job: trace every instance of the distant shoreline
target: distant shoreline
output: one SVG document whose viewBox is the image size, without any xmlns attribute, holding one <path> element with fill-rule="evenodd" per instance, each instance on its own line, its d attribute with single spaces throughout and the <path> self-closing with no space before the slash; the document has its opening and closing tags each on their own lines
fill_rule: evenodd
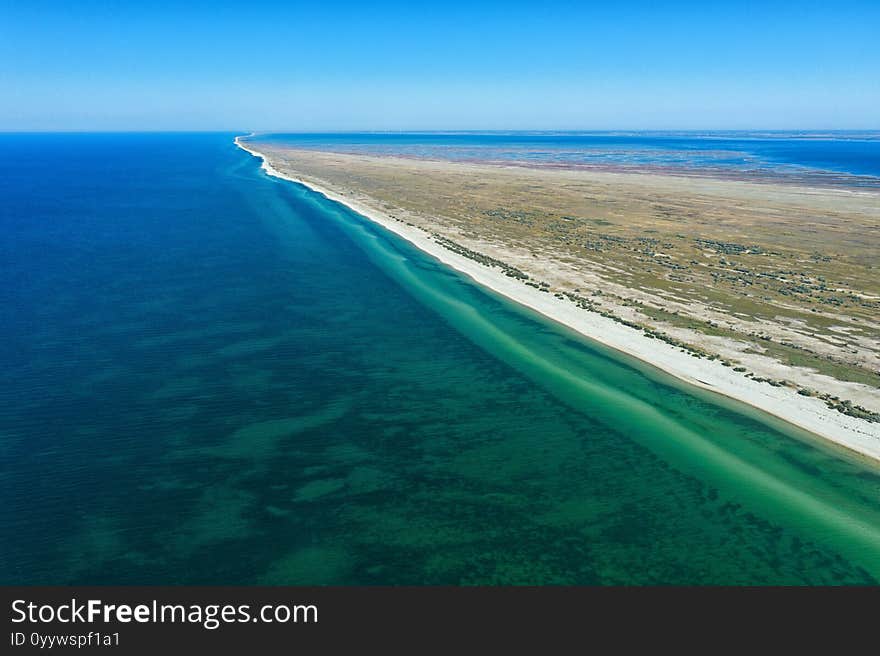
<svg viewBox="0 0 880 656">
<path fill-rule="evenodd" d="M 432 161 L 502 167 L 519 167 L 538 170 L 585 171 L 605 173 L 656 175 L 686 178 L 723 180 L 756 184 L 785 185 L 823 189 L 854 194 L 868 194 L 877 195 L 880 190 L 880 177 L 841 172 L 810 170 L 796 173 L 790 172 L 755 171 L 749 172 L 721 167 L 696 167 L 653 164 L 636 164 L 535 162 L 518 159 L 491 159 L 473 158 L 445 159 L 397 153 L 387 155 L 367 153 L 355 150 L 336 149 L 316 151 L 346 155 L 373 157 L 392 157 L 403 160 Z"/>
<path fill-rule="evenodd" d="M 561 299 L 524 284 L 495 269 L 478 263 L 442 246 L 421 229 L 394 219 L 380 211 L 315 184 L 275 169 L 264 154 L 241 142 L 243 136 L 234 138 L 235 145 L 262 161 L 262 168 L 267 174 L 302 185 L 348 207 L 352 210 L 396 234 L 445 264 L 468 276 L 477 283 L 576 331 L 586 337 L 643 361 L 689 384 L 718 393 L 766 412 L 827 440 L 864 456 L 880 461 L 880 425 L 842 414 L 830 408 L 820 399 L 803 396 L 791 388 L 762 385 L 730 370 L 719 362 L 694 358 L 668 343 L 649 338 L 640 332 L 593 312 L 579 308 L 567 299 Z"/>
<path fill-rule="evenodd" d="M 715 140 L 757 141 L 762 142 L 777 140 L 809 142 L 842 141 L 880 142 L 880 133 L 862 131 L 855 133 L 759 131 L 606 131 L 587 132 L 571 131 L 493 131 L 405 132 L 333 133 L 341 137 L 350 136 L 354 139 L 324 144 L 315 147 L 308 142 L 308 133 L 302 133 L 307 142 L 295 142 L 297 147 L 309 151 L 357 156 L 378 157 L 536 169 L 658 175 L 703 179 L 731 180 L 762 184 L 777 184 L 875 194 L 880 192 L 880 170 L 860 171 L 782 159 L 778 161 L 756 152 L 754 162 L 748 163 L 748 153 L 713 144 Z M 702 151 L 692 148 L 682 149 L 673 144 L 668 147 L 670 152 L 680 152 L 684 159 L 675 164 L 661 156 L 651 162 L 653 145 L 632 144 L 634 157 L 627 156 L 628 146 L 607 159 L 579 158 L 566 156 L 580 151 L 563 148 L 556 152 L 552 139 L 588 138 L 593 137 L 630 139 L 643 137 L 658 139 L 682 137 L 698 143 L 705 141 L 704 151 L 744 159 L 736 164 L 721 164 L 713 161 L 687 162 L 687 156 L 699 157 Z M 456 136 L 467 137 L 487 135 L 493 138 L 511 138 L 510 144 L 501 142 L 495 147 L 487 143 L 474 151 L 465 143 L 431 141 L 380 146 L 370 145 L 370 138 L 384 135 L 392 139 L 400 134 L 443 138 Z M 659 142 L 660 154 L 666 146 Z M 539 139 L 532 144 L 527 139 Z"/>
</svg>

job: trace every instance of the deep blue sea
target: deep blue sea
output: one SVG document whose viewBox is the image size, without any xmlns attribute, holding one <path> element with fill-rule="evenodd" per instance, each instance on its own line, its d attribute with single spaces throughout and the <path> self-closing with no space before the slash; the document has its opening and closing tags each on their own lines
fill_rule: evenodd
<svg viewBox="0 0 880 656">
<path fill-rule="evenodd" d="M 259 140 L 296 146 L 370 154 L 398 155 L 429 158 L 577 167 L 600 167 L 620 169 L 658 169 L 681 173 L 766 177 L 863 186 L 880 186 L 880 132 L 858 131 L 809 132 L 765 131 L 734 131 L 730 132 L 595 132 L 391 133 L 259 134 Z"/>
<path fill-rule="evenodd" d="M 265 176 L 254 158 L 233 145 L 233 134 L 4 134 L 0 136 L 0 528 L 0 583 L 418 584 L 875 583 L 880 579 L 880 472 L 765 414 L 680 383 L 651 368 L 582 338 L 480 288 L 367 220 L 297 185 Z"/>
</svg>

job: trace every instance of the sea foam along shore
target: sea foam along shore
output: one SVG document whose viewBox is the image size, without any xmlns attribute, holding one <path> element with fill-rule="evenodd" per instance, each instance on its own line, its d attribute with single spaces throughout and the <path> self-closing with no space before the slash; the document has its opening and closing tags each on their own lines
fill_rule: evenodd
<svg viewBox="0 0 880 656">
<path fill-rule="evenodd" d="M 403 238 L 445 264 L 465 274 L 479 284 L 570 328 L 589 338 L 650 364 L 688 383 L 746 403 L 864 456 L 880 461 L 880 423 L 873 423 L 837 412 L 817 398 L 803 396 L 788 387 L 775 387 L 754 381 L 722 365 L 720 361 L 695 358 L 668 343 L 646 337 L 643 333 L 595 313 L 578 307 L 572 302 L 538 290 L 506 275 L 502 272 L 453 252 L 437 243 L 422 229 L 396 220 L 377 209 L 311 182 L 276 170 L 264 154 L 241 142 L 242 137 L 236 137 L 234 144 L 262 161 L 262 169 L 269 175 L 300 184 L 334 201 L 342 204 Z"/>
</svg>

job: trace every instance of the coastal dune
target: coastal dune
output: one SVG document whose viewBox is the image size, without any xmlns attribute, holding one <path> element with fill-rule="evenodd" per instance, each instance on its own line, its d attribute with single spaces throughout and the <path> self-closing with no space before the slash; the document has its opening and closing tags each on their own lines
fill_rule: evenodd
<svg viewBox="0 0 880 656">
<path fill-rule="evenodd" d="M 649 337 L 645 333 L 599 313 L 579 306 L 569 298 L 549 293 L 509 275 L 497 267 L 481 263 L 445 246 L 430 232 L 393 216 L 375 204 L 320 184 L 293 171 L 280 170 L 266 155 L 237 137 L 234 144 L 261 160 L 263 170 L 269 175 L 303 185 L 333 201 L 338 202 L 405 239 L 418 248 L 467 276 L 477 283 L 576 331 L 584 336 L 641 360 L 690 384 L 742 402 L 773 415 L 851 451 L 880 461 L 880 424 L 842 413 L 828 406 L 822 399 L 801 394 L 791 387 L 767 385 L 742 375 L 717 359 L 698 358 L 671 343 Z"/>
</svg>

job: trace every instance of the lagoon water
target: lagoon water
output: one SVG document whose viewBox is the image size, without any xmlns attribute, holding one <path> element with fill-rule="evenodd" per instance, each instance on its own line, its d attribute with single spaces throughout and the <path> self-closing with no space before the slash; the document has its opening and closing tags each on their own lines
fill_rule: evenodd
<svg viewBox="0 0 880 656">
<path fill-rule="evenodd" d="M 880 578 L 880 468 L 838 451 L 768 416 L 698 390 L 587 340 L 481 289 L 365 219 L 299 186 L 268 177 L 226 134 L 110 135 L 0 135 L 0 211 L 3 318 L 0 335 L 0 583 L 555 584 L 708 583 L 747 584 L 876 583 Z"/>
<path fill-rule="evenodd" d="M 521 132 L 422 132 L 316 133 L 260 134 L 253 141 L 293 147 L 375 155 L 390 155 L 459 161 L 483 161 L 534 166 L 660 171 L 678 174 L 710 174 L 715 176 L 869 188 L 880 188 L 880 131 L 739 131 L 621 132 Z"/>
</svg>

